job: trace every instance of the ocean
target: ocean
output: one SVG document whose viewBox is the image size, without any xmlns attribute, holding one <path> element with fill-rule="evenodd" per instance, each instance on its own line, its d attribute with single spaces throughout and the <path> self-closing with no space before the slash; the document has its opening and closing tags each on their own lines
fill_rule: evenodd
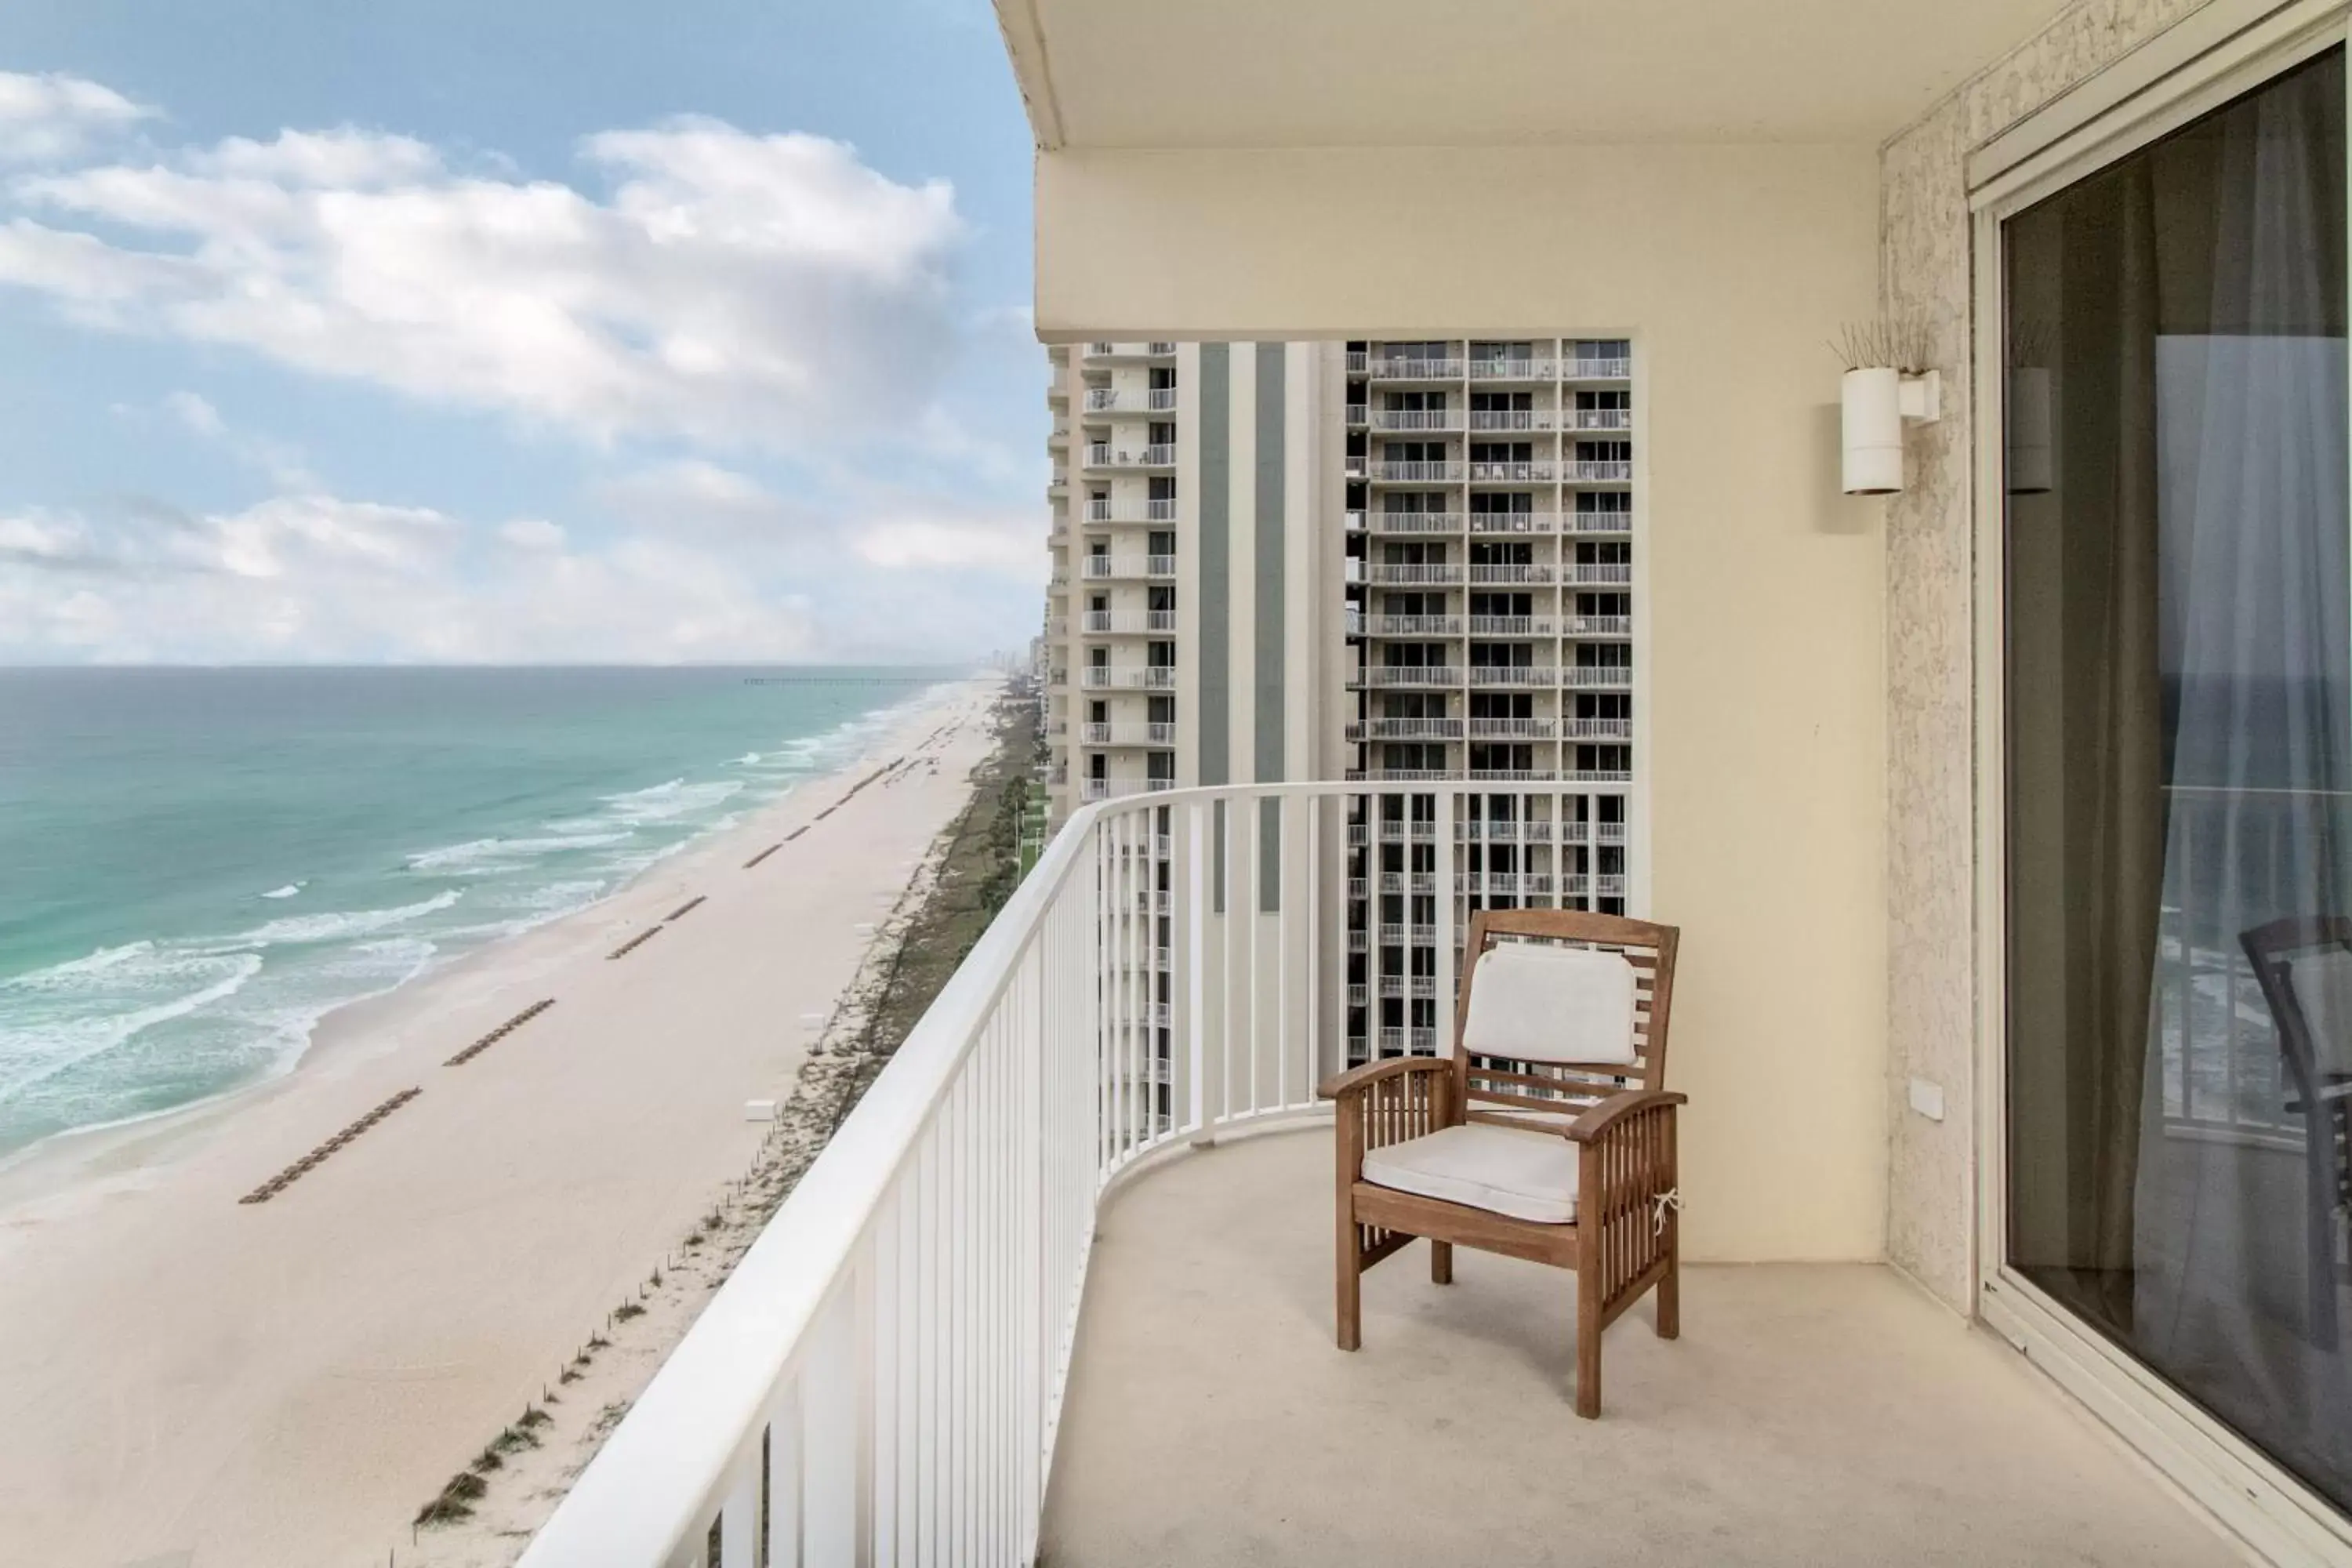
<svg viewBox="0 0 2352 1568">
<path fill-rule="evenodd" d="M 291 1067 L 321 1016 L 339 1005 L 387 991 L 454 957 L 586 906 L 656 862 L 810 778 L 856 758 L 953 669 L 562 668 L 0 669 L 0 1157 L 61 1131 L 152 1115 L 235 1089 Z"/>
</svg>

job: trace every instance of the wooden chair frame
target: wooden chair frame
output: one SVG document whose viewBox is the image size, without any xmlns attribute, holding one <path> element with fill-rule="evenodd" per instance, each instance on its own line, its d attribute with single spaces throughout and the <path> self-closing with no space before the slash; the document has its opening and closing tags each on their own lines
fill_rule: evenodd
<svg viewBox="0 0 2352 1568">
<path fill-rule="evenodd" d="M 1368 1063 L 1326 1080 L 1318 1094 L 1335 1102 L 1337 1164 L 1337 1340 L 1342 1351 L 1360 1348 L 1361 1273 L 1420 1237 L 1430 1240 L 1432 1281 L 1451 1284 L 1454 1247 L 1460 1245 L 1571 1269 L 1577 1273 L 1576 1411 L 1586 1419 L 1601 1414 L 1601 1337 L 1608 1325 L 1654 1287 L 1656 1333 L 1670 1340 L 1680 1332 L 1675 1110 L 1686 1098 L 1662 1089 L 1678 932 L 1673 926 L 1578 910 L 1477 910 L 1468 931 L 1451 1057 L 1395 1057 Z M 1461 1041 L 1477 963 L 1500 936 L 1622 950 L 1642 975 L 1636 1015 L 1637 1059 L 1633 1064 L 1496 1064 L 1469 1057 Z M 1365 1152 L 1475 1121 L 1522 1126 L 1545 1116 L 1560 1120 L 1559 1132 L 1578 1146 L 1580 1184 L 1576 1218 L 1570 1224 L 1537 1223 L 1373 1184 L 1361 1177 Z"/>
<path fill-rule="evenodd" d="M 2340 1342 L 2336 1276 L 2339 1216 L 2352 1206 L 2352 1079 L 2323 1069 L 2316 1042 L 2287 975 L 2295 956 L 2331 948 L 2352 952 L 2352 917 L 2290 915 L 2241 933 L 2240 942 L 2273 1015 L 2294 1093 L 2284 1108 L 2305 1115 L 2307 1330 L 2315 1345 L 2333 1352 Z"/>
</svg>

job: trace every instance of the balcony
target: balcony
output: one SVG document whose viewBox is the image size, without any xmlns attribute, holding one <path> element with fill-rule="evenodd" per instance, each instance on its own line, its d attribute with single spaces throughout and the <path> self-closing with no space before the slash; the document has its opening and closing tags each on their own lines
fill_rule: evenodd
<svg viewBox="0 0 2352 1568">
<path fill-rule="evenodd" d="M 1471 483 L 1500 483 L 1521 484 L 1552 482 L 1558 475 L 1559 465 L 1549 459 L 1536 460 L 1494 461 L 1471 461 L 1468 466 L 1468 479 Z"/>
<path fill-rule="evenodd" d="M 1082 726 L 1082 742 L 1096 746 L 1126 746 L 1171 747 L 1176 743 L 1176 725 L 1171 722 L 1132 723 L 1088 723 Z"/>
<path fill-rule="evenodd" d="M 1133 612 L 1092 611 L 1084 613 L 1082 628 L 1086 633 L 1098 635 L 1150 635 L 1171 633 L 1176 629 L 1177 616 L 1175 610 Z"/>
<path fill-rule="evenodd" d="M 1547 665 L 1503 665 L 1472 666 L 1469 670 L 1469 684 L 1475 687 L 1507 687 L 1551 688 L 1557 686 L 1563 667 Z"/>
<path fill-rule="evenodd" d="M 1475 740 L 1490 739 L 1522 739 L 1532 740 L 1549 739 L 1556 734 L 1558 727 L 1553 720 L 1528 718 L 1474 718 L 1468 720 L 1468 738 Z"/>
<path fill-rule="evenodd" d="M 1347 724 L 1346 739 L 1352 742 L 1370 741 L 1458 740 L 1464 737 L 1464 721 L 1457 719 L 1432 718 L 1381 718 Z"/>
<path fill-rule="evenodd" d="M 1527 535 L 1549 534 L 1557 531 L 1559 514 L 1547 511 L 1499 512 L 1474 510 L 1468 514 L 1469 531 L 1481 534 Z"/>
<path fill-rule="evenodd" d="M 1632 618 L 1628 616 L 1574 616 L 1568 620 L 1567 635 L 1572 637 L 1591 639 L 1627 638 L 1632 635 Z"/>
<path fill-rule="evenodd" d="M 1447 357 L 1388 356 L 1371 358 L 1367 373 L 1372 379 L 1381 381 L 1455 381 L 1465 378 L 1465 360 Z"/>
<path fill-rule="evenodd" d="M 1370 422 L 1371 429 L 1382 432 L 1457 431 L 1463 428 L 1463 414 L 1457 410 L 1406 410 L 1381 409 L 1371 412 Z"/>
<path fill-rule="evenodd" d="M 1565 584 L 1572 586 L 1612 586 L 1629 584 L 1633 579 L 1630 563 L 1570 563 L 1561 568 L 1561 580 Z"/>
<path fill-rule="evenodd" d="M 1462 482 L 1465 464 L 1451 461 L 1409 460 L 1405 461 L 1378 461 L 1368 464 L 1363 476 L 1374 482 L 1420 485 Z"/>
<path fill-rule="evenodd" d="M 1633 670 L 1629 665 L 1600 665 L 1596 666 L 1567 666 L 1560 668 L 1560 685 L 1567 688 L 1584 689 L 1631 690 L 1633 684 Z"/>
<path fill-rule="evenodd" d="M 1628 511 L 1579 511 L 1571 514 L 1573 531 L 1590 534 L 1622 534 L 1632 531 L 1633 515 Z"/>
<path fill-rule="evenodd" d="M 1374 563 L 1364 565 L 1362 579 L 1365 583 L 1379 585 L 1458 585 L 1464 581 L 1462 566 L 1449 563 Z"/>
<path fill-rule="evenodd" d="M 1080 798 L 1087 804 L 1171 790 L 1176 786 L 1172 778 L 1148 777 L 1144 778 L 1087 778 L 1080 781 Z M 1153 901 L 1148 893 L 1139 899 L 1139 906 L 1154 913 Z M 1158 905 L 1158 910 L 1164 910 L 1168 906 L 1163 893 Z M 1164 1013 L 1155 1021 L 1165 1023 Z"/>
<path fill-rule="evenodd" d="M 1474 357 L 1468 363 L 1468 379 L 1475 381 L 1498 382 L 1550 381 L 1558 379 L 1559 363 L 1549 358 L 1515 357 Z"/>
<path fill-rule="evenodd" d="M 1083 687 L 1095 689 L 1172 689 L 1177 682 L 1174 666 L 1148 665 L 1140 667 L 1088 666 L 1084 670 Z"/>
<path fill-rule="evenodd" d="M 1522 563 L 1473 564 L 1467 567 L 1470 584 L 1549 584 L 1554 581 L 1557 568 L 1548 563 Z"/>
<path fill-rule="evenodd" d="M 1093 443 L 1087 447 L 1086 465 L 1088 469 L 1107 471 L 1157 469 L 1172 469 L 1176 461 L 1176 448 L 1173 443 L 1159 443 L 1132 447 L 1117 447 L 1104 443 Z"/>
<path fill-rule="evenodd" d="M 1465 524 L 1465 513 L 1376 511 L 1366 513 L 1351 513 L 1349 517 L 1361 520 L 1355 525 L 1360 529 L 1368 526 L 1370 532 L 1384 535 L 1452 534 L 1461 532 Z"/>
<path fill-rule="evenodd" d="M 1143 414 L 1173 412 L 1177 405 L 1177 391 L 1173 388 L 1153 388 L 1141 390 L 1094 387 L 1087 390 L 1083 406 L 1088 414 Z"/>
<path fill-rule="evenodd" d="M 1599 484 L 1631 483 L 1633 464 L 1623 460 L 1580 460 L 1566 465 L 1562 478 L 1576 483 Z"/>
<path fill-rule="evenodd" d="M 1563 363 L 1563 375 L 1566 379 L 1584 381 L 1603 380 L 1629 380 L 1632 374 L 1631 360 L 1625 357 L 1606 357 L 1602 358 L 1574 358 Z"/>
<path fill-rule="evenodd" d="M 1172 555 L 1153 555 L 1133 556 L 1094 554 L 1085 557 L 1082 574 L 1087 579 L 1099 580 L 1173 578 L 1176 571 L 1176 558 Z"/>
<path fill-rule="evenodd" d="M 1173 499 L 1136 501 L 1119 501 L 1105 499 L 1088 499 L 1084 521 L 1091 524 L 1150 524 L 1173 522 L 1177 516 L 1177 503 Z"/>
<path fill-rule="evenodd" d="M 1551 409 L 1498 410 L 1473 410 L 1468 415 L 1468 429 L 1473 432 L 1549 432 L 1558 427 L 1559 412 Z"/>
<path fill-rule="evenodd" d="M 1629 432 L 1633 426 L 1631 409 L 1576 409 L 1570 411 L 1563 428 L 1577 432 Z"/>
<path fill-rule="evenodd" d="M 1457 667 L 1423 666 L 1370 666 L 1349 672 L 1349 684 L 1378 689 L 1399 688 L 1452 688 L 1463 685 L 1463 670 Z"/>
<path fill-rule="evenodd" d="M 1561 721 L 1561 731 L 1563 738 L 1573 740 L 1630 740 L 1633 732 L 1632 720 L 1623 718 L 1573 718 Z"/>
<path fill-rule="evenodd" d="M 1459 636 L 1463 629 L 1463 619 L 1457 616 L 1432 615 L 1384 616 L 1367 616 L 1361 624 L 1363 635 L 1395 637 Z"/>
</svg>

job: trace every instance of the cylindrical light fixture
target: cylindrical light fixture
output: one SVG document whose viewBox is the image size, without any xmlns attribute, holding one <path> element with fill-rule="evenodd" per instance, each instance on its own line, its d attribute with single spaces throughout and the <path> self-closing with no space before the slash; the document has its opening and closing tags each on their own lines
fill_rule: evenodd
<svg viewBox="0 0 2352 1568">
<path fill-rule="evenodd" d="M 1896 494 L 1904 488 L 1902 372 L 1889 365 L 1850 369 L 1843 377 L 1843 491 L 1854 495 Z"/>
</svg>

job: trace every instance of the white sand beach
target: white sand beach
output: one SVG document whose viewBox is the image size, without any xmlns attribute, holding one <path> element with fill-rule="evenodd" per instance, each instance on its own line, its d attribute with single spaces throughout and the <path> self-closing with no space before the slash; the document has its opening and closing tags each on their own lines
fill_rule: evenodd
<svg viewBox="0 0 2352 1568">
<path fill-rule="evenodd" d="M 54 1141 L 0 1176 L 0 1563 L 100 1568 L 320 1568 L 409 1561 L 410 1518 L 542 1384 L 744 1168 L 768 1129 L 745 1118 L 746 1100 L 787 1097 L 814 1032 L 803 1016 L 829 1014 L 891 901 L 969 796 L 969 773 L 989 752 L 993 679 L 952 688 L 842 773 L 818 780 L 651 871 L 613 899 L 330 1017 L 295 1072 L 229 1100 L 130 1127 Z M 260 1204 L 238 1200 L 391 1096 L 422 1090 Z M 555 1005 L 456 1068 L 445 1059 L 545 997 Z M 606 956 L 695 898 L 702 900 L 618 960 Z M 881 764 L 903 756 L 913 763 L 844 798 Z"/>
</svg>

